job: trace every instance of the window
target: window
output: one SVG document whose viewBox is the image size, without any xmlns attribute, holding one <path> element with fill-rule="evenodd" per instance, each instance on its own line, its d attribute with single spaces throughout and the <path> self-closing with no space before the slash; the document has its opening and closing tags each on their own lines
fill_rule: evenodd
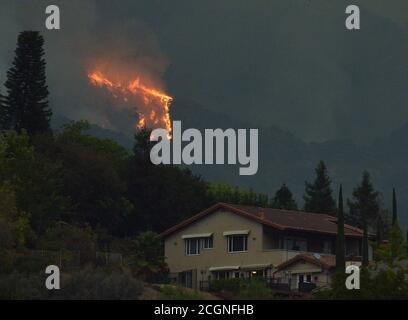
<svg viewBox="0 0 408 320">
<path fill-rule="evenodd" d="M 196 237 L 189 235 L 190 236 L 185 236 L 185 254 L 188 255 L 196 255 L 200 254 L 200 250 L 203 249 L 209 249 L 213 248 L 213 239 L 212 235 L 210 236 L 197 235 Z"/>
<path fill-rule="evenodd" d="M 212 249 L 213 247 L 213 237 L 211 236 L 209 237 L 202 238 L 202 248 L 205 249 Z"/>
<path fill-rule="evenodd" d="M 300 251 L 307 251 L 307 242 L 305 239 L 295 238 L 286 238 L 285 240 L 286 248 L 287 250 Z"/>
<path fill-rule="evenodd" d="M 189 239 L 185 239 L 185 251 L 186 255 L 198 255 L 200 252 L 200 238 L 191 238 Z"/>
<path fill-rule="evenodd" d="M 232 235 L 228 236 L 228 252 L 240 252 L 247 251 L 247 235 Z"/>
<path fill-rule="evenodd" d="M 310 274 L 306 275 L 301 274 L 298 276 L 299 282 L 300 283 L 310 283 L 312 282 L 312 278 Z"/>
<path fill-rule="evenodd" d="M 324 241 L 323 244 L 323 253 L 331 254 L 330 253 L 332 252 L 331 248 L 332 250 L 331 242 L 329 241 Z"/>
<path fill-rule="evenodd" d="M 215 273 L 216 277 L 217 280 L 226 279 L 230 278 L 229 277 L 229 272 L 227 271 L 220 271 Z"/>
<path fill-rule="evenodd" d="M 259 277 L 260 275 L 260 271 L 258 270 L 254 270 L 250 272 L 250 277 L 252 278 Z"/>
</svg>

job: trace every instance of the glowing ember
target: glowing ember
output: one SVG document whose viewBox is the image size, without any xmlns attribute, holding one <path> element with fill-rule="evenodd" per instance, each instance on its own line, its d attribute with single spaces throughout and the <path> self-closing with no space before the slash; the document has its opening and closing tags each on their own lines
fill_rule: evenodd
<svg viewBox="0 0 408 320">
<path fill-rule="evenodd" d="M 115 81 L 109 78 L 99 71 L 95 71 L 88 74 L 88 78 L 93 85 L 106 88 L 113 96 L 113 97 L 122 99 L 127 105 L 133 104 L 131 107 L 136 109 L 136 105 L 138 105 L 137 112 L 139 116 L 139 120 L 136 126 L 140 129 L 144 127 L 148 127 L 152 129 L 159 128 L 163 128 L 167 130 L 169 138 L 171 134 L 171 122 L 169 113 L 170 105 L 173 99 L 173 98 L 155 88 L 145 85 L 139 77 L 130 80 L 125 82 Z"/>
</svg>

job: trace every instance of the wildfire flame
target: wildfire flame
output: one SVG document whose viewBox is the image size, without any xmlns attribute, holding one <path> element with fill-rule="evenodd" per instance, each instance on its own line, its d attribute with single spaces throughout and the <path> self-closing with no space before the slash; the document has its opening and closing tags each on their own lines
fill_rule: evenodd
<svg viewBox="0 0 408 320">
<path fill-rule="evenodd" d="M 173 98 L 158 89 L 145 85 L 139 76 L 128 81 L 115 81 L 109 78 L 99 70 L 88 73 L 88 78 L 93 85 L 105 88 L 116 98 L 121 99 L 128 105 L 134 102 L 142 103 L 143 107 L 136 110 L 139 116 L 139 120 L 135 127 L 140 129 L 144 127 L 155 128 L 163 128 L 167 130 L 169 139 L 171 136 L 171 121 L 169 112 L 171 103 Z M 130 106 L 136 109 L 136 105 Z"/>
</svg>

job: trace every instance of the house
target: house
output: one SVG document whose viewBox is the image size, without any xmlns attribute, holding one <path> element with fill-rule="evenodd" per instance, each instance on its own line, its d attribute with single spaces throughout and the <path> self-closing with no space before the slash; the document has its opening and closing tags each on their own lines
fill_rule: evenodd
<svg viewBox="0 0 408 320">
<path fill-rule="evenodd" d="M 321 287 L 330 286 L 331 276 L 335 266 L 335 249 L 337 229 L 336 218 L 331 215 L 229 204 L 219 203 L 162 232 L 161 236 L 164 240 L 166 261 L 169 267 L 171 279 L 187 287 L 205 289 L 209 282 L 215 279 L 263 277 L 269 279 L 272 284 L 283 284 L 292 289 L 299 289 L 303 283 L 308 283 Z M 360 264 L 363 230 L 345 224 L 345 244 L 348 263 Z M 371 249 L 369 253 L 370 259 L 372 254 Z"/>
<path fill-rule="evenodd" d="M 307 292 L 317 287 L 320 288 L 330 288 L 332 279 L 332 276 L 336 266 L 336 257 L 332 253 L 331 255 L 315 253 L 299 253 L 292 258 L 279 264 L 273 274 L 271 286 L 280 289 L 285 288 L 287 291 L 296 290 Z M 361 257 L 350 256 L 346 258 L 345 264 L 361 266 Z"/>
</svg>

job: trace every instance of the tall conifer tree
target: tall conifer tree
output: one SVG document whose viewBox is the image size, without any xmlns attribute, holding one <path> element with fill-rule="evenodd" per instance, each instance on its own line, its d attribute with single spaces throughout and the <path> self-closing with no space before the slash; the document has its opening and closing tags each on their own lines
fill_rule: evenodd
<svg viewBox="0 0 408 320">
<path fill-rule="evenodd" d="M 353 201 L 349 201 L 348 205 L 353 212 L 357 213 L 360 221 L 360 224 L 363 229 L 362 258 L 363 256 L 363 266 L 368 266 L 368 232 L 369 224 L 374 221 L 378 218 L 379 210 L 379 193 L 375 191 L 371 182 L 370 176 L 368 172 L 364 170 L 362 179 L 361 184 L 354 189 L 353 194 Z"/>
<path fill-rule="evenodd" d="M 335 202 L 333 196 L 332 197 L 331 181 L 328 175 L 326 167 L 323 161 L 320 161 L 315 169 L 316 177 L 313 183 L 306 182 L 305 187 L 304 202 L 305 200 L 304 210 L 310 212 L 333 214 L 335 213 Z"/>
<path fill-rule="evenodd" d="M 408 254 L 408 229 L 406 235 L 407 251 L 407 256 Z"/>
<path fill-rule="evenodd" d="M 44 40 L 40 33 L 35 31 L 24 31 L 19 34 L 15 53 L 15 57 L 12 66 L 7 73 L 7 79 L 5 86 L 7 90 L 7 94 L 4 102 L 0 109 L 0 127 L 3 129 L 13 129 L 19 132 L 25 128 L 29 134 L 42 133 L 48 131 L 50 127 L 49 122 L 52 114 L 48 104 L 48 89 L 46 83 L 46 76 L 45 71 L 46 63 L 44 57 Z"/>
<path fill-rule="evenodd" d="M 8 118 L 2 119 L 5 117 L 7 117 L 5 113 L 5 98 L 0 92 L 0 131 L 8 128 L 4 126 L 4 122 L 5 124 L 7 120 L 6 119 Z"/>
<path fill-rule="evenodd" d="M 336 270 L 340 272 L 344 273 L 345 267 L 345 249 L 344 226 L 344 216 L 343 203 L 342 186 L 340 185 L 338 202 L 337 219 L 337 227 L 336 250 Z"/>
</svg>

